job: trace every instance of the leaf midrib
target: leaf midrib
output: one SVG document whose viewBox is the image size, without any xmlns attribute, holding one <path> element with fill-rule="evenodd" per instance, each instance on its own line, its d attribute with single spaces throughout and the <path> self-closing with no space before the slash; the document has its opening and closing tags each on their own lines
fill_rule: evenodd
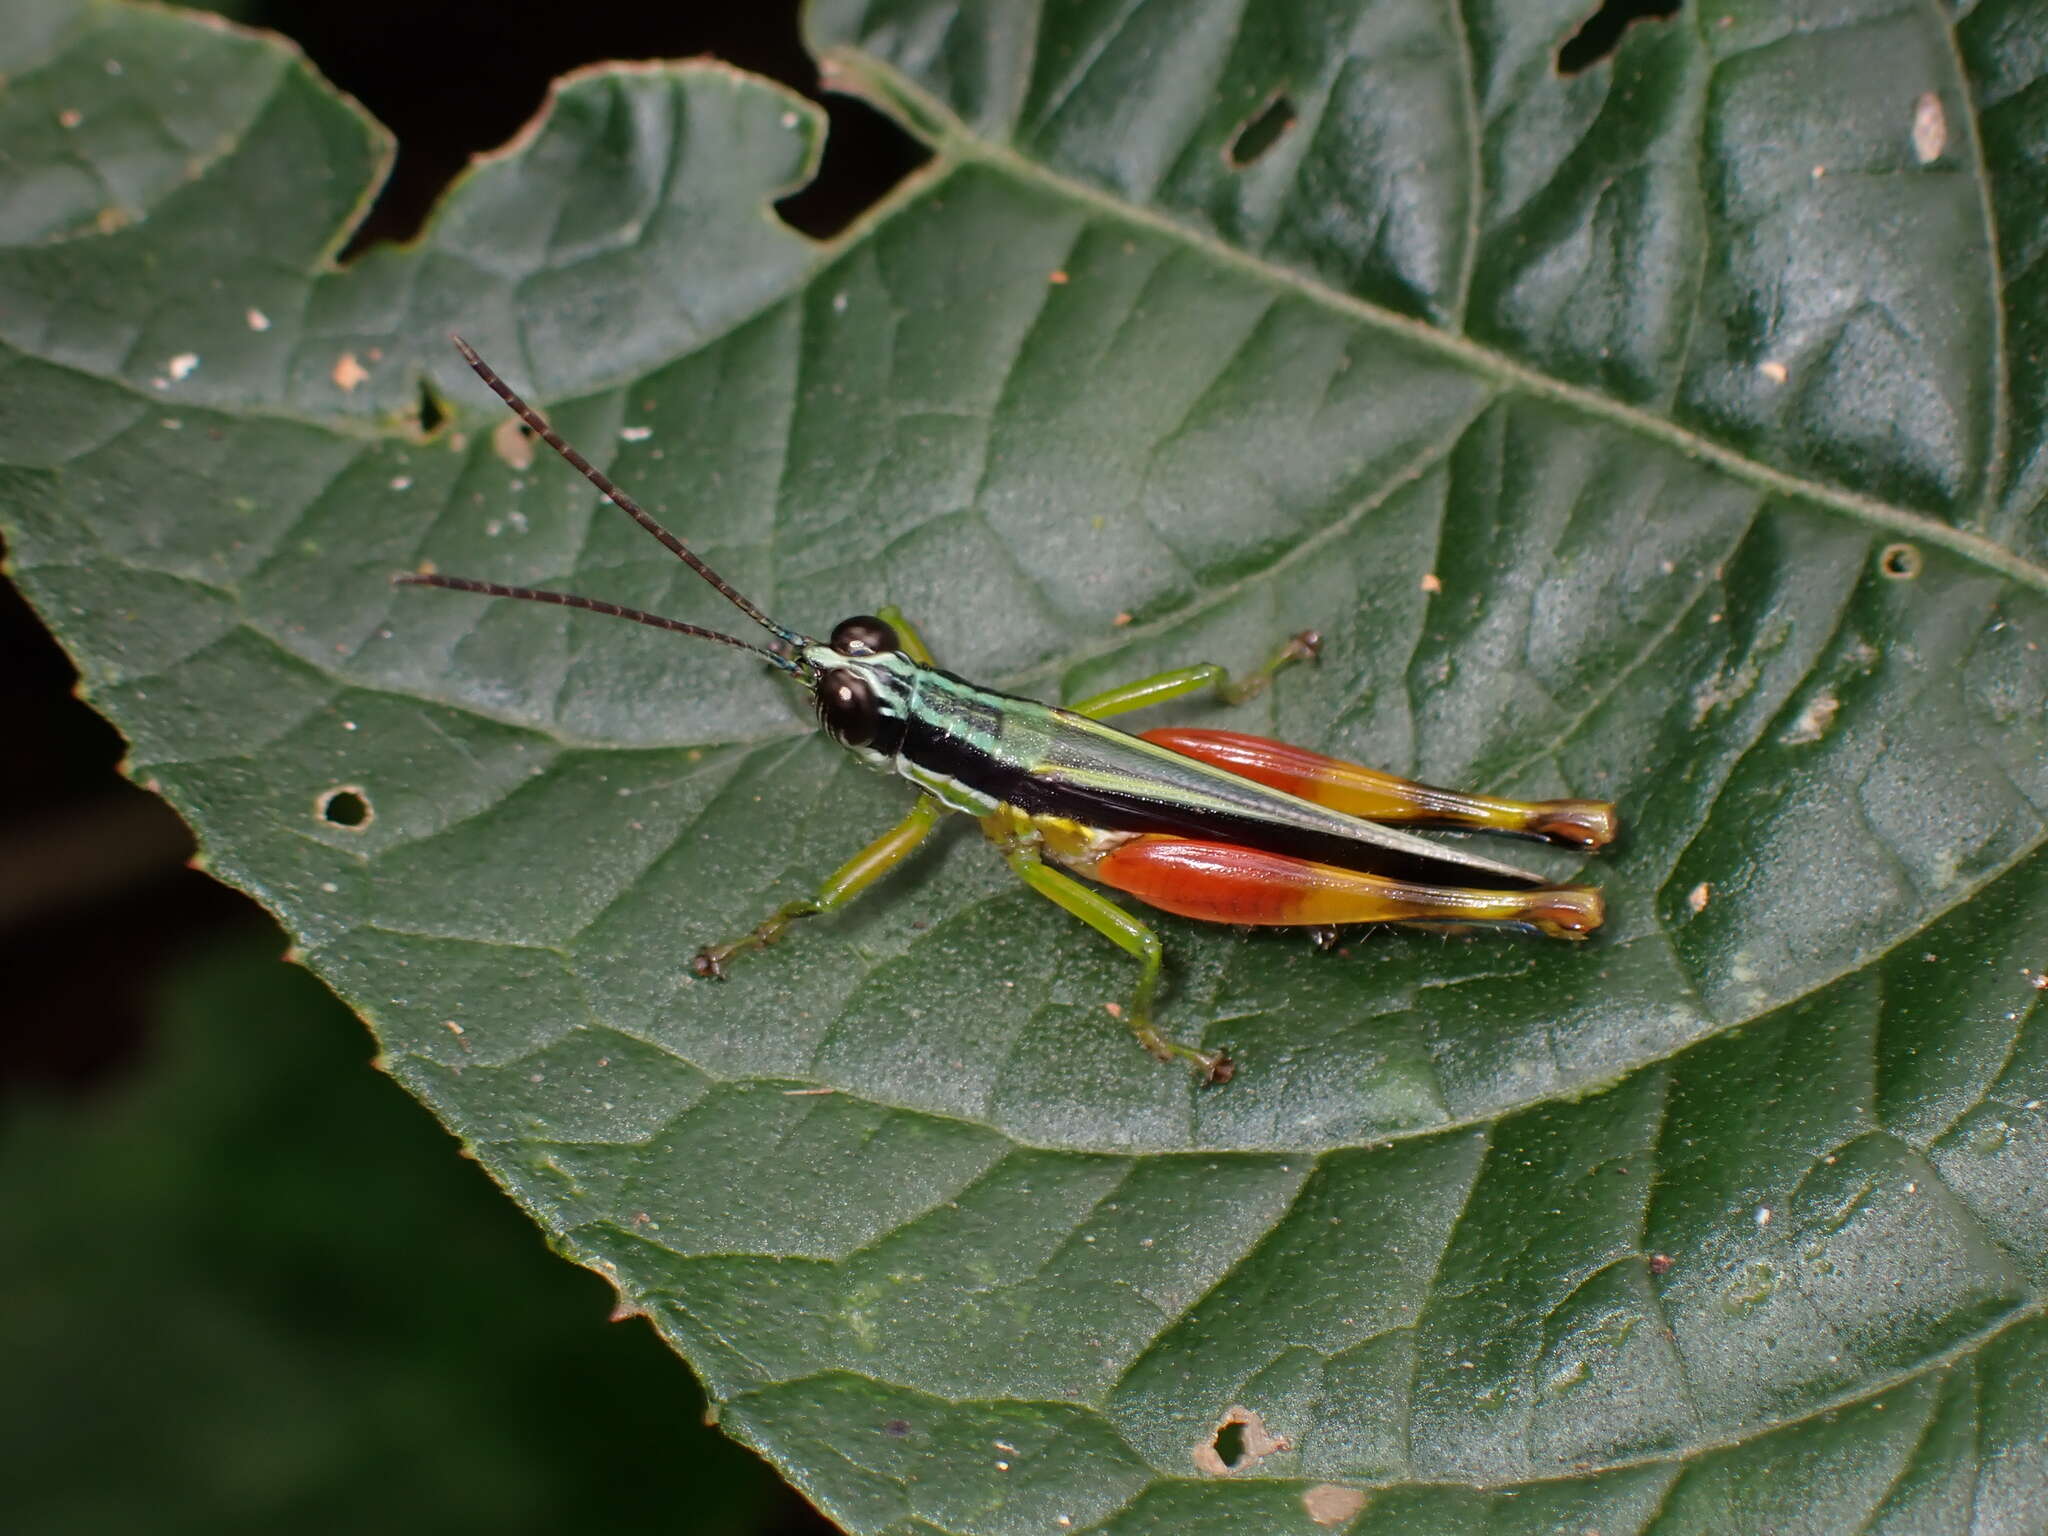
<svg viewBox="0 0 2048 1536">
<path fill-rule="evenodd" d="M 821 71 L 836 84 L 886 110 L 899 102 L 914 105 L 916 112 L 890 114 L 925 140 L 941 159 L 979 163 L 1178 242 L 1216 262 L 1337 312 L 1368 328 L 1396 336 L 1491 379 L 1496 385 L 1545 399 L 1659 442 L 1770 493 L 1795 498 L 1851 520 L 1936 546 L 2038 592 L 2048 595 L 2048 569 L 1987 537 L 1914 510 L 1776 468 L 1644 409 L 1542 372 L 1490 347 L 1334 288 L 1304 273 L 1241 249 L 1153 208 L 1134 204 L 978 134 L 946 104 L 886 62 L 848 46 L 834 45 L 819 51 Z"/>
</svg>

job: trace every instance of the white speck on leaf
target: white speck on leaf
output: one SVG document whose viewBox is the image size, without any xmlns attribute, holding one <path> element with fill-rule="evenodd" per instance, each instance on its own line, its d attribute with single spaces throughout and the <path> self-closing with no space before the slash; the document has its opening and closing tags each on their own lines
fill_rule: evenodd
<svg viewBox="0 0 2048 1536">
<path fill-rule="evenodd" d="M 1702 881 L 1689 892 L 1687 900 L 1691 911 L 1696 914 L 1704 910 L 1711 900 L 1712 888 L 1710 882 Z"/>
<path fill-rule="evenodd" d="M 1356 1516 L 1364 1507 L 1367 1498 L 1363 1491 L 1332 1484 L 1320 1484 L 1307 1489 L 1302 1496 L 1303 1509 L 1316 1524 L 1327 1527 L 1340 1525 Z"/>
<path fill-rule="evenodd" d="M 1784 384 L 1789 376 L 1789 371 L 1785 363 L 1774 359 L 1764 361 L 1758 365 L 1758 372 L 1766 379 L 1774 384 Z"/>
<path fill-rule="evenodd" d="M 169 376 L 173 382 L 182 381 L 191 375 L 200 365 L 201 360 L 199 354 L 191 352 L 185 352 L 172 357 L 166 365 Z"/>
<path fill-rule="evenodd" d="M 1915 104 L 1912 126 L 1912 141 L 1916 157 L 1921 165 L 1927 165 L 1940 158 L 1946 147 L 1948 133 L 1944 108 L 1938 94 L 1930 91 L 1921 94 Z"/>
<path fill-rule="evenodd" d="M 1819 741 L 1824 737 L 1840 708 L 1840 700 L 1831 689 L 1822 689 L 1809 700 L 1795 718 L 1790 728 L 1779 740 L 1785 745 L 1801 745 Z"/>
<path fill-rule="evenodd" d="M 269 317 L 259 309 L 252 307 L 246 311 L 245 319 L 249 329 L 256 332 L 263 332 L 271 328 L 272 323 Z"/>
<path fill-rule="evenodd" d="M 344 352 L 335 363 L 330 375 L 332 382 L 345 392 L 352 392 L 369 378 L 369 373 L 352 352 Z"/>
<path fill-rule="evenodd" d="M 517 418 L 508 416 L 492 431 L 492 447 L 497 457 L 512 469 L 522 471 L 531 466 L 535 452 L 533 440 Z"/>
<path fill-rule="evenodd" d="M 643 425 L 621 427 L 619 434 L 621 440 L 627 442 L 638 442 L 645 441 L 653 435 L 653 428 Z"/>
<path fill-rule="evenodd" d="M 1748 695 L 1758 682 L 1761 670 L 1758 662 L 1752 658 L 1746 660 L 1731 673 L 1718 672 L 1695 687 L 1692 697 L 1694 726 L 1698 727 L 1714 712 Z"/>
</svg>

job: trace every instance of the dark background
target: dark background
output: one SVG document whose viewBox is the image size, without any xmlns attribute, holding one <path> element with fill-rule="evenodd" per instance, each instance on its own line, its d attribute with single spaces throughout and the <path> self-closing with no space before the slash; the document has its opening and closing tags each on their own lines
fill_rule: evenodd
<svg viewBox="0 0 2048 1536">
<path fill-rule="evenodd" d="M 40 1533 L 433 1530 L 440 1533 L 683 1530 L 698 1536 L 763 1536 L 830 1529 L 762 1464 L 698 1422 L 702 1405 L 687 1370 L 642 1324 L 608 1325 L 609 1287 L 548 1255 L 538 1234 L 396 1086 L 368 1070 L 369 1037 L 309 976 L 278 963 L 284 938 L 253 903 L 185 866 L 190 838 L 164 805 L 118 775 L 119 737 L 72 696 L 73 670 L 11 586 L 0 581 L 0 997 L 0 1225 L 8 1261 L 0 1267 L 0 1442 L 9 1446 L 0 1527 Z M 799 41 L 795 0 L 749 5 L 600 0 L 228 0 L 208 7 L 291 36 L 319 69 L 395 133 L 400 150 L 392 178 L 345 254 L 414 235 L 441 190 L 474 153 L 500 145 L 538 110 L 550 79 L 591 61 L 714 55 L 818 97 L 816 68 Z M 921 161 L 921 150 L 864 105 L 832 96 L 828 145 L 819 178 L 780 207 L 807 234 L 832 235 Z M 1569 73 L 1608 53 L 1630 18 L 1675 12 L 1678 0 L 1588 0 L 1589 21 L 1557 61 Z"/>
</svg>

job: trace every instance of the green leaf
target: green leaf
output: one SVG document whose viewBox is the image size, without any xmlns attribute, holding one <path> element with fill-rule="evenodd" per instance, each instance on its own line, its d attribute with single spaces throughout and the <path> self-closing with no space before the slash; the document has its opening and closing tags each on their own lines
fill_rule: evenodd
<svg viewBox="0 0 2048 1536">
<path fill-rule="evenodd" d="M 2048 960 L 2048 367 L 2048 24 L 2028 4 L 1720 3 L 1630 28 L 1612 59 L 1557 74 L 1585 0 L 1314 5 L 822 3 L 811 22 L 833 80 L 879 100 L 932 141 L 933 164 L 838 241 L 809 244 L 769 206 L 815 166 L 817 115 L 778 89 L 713 65 L 595 71 L 566 84 L 537 128 L 461 182 L 416 247 L 327 264 L 386 155 L 382 138 L 273 42 L 114 5 L 37 0 L 0 43 L 0 491 L 19 577 L 220 872 L 277 911 L 309 964 L 368 1018 L 390 1063 L 571 1257 L 602 1272 L 690 1358 L 736 1431 L 855 1532 L 1034 1531 L 1935 1530 L 2028 1525 L 2048 1483 L 2048 1017 L 2036 982 Z M 728 654 L 589 617 L 388 587 L 410 565 L 567 587 L 713 624 L 731 612 L 554 461 L 533 460 L 441 340 L 456 324 L 563 428 L 771 612 L 807 630 L 894 601 L 960 672 L 1055 696 L 1197 658 L 1245 665 L 1305 623 L 1330 637 L 1321 667 L 1216 720 L 1459 785 L 1617 799 L 1627 840 L 1593 868 L 1612 916 L 1590 945 L 1361 933 L 1343 954 L 1166 919 L 1169 1028 L 1241 1059 L 1221 1091 L 1154 1065 L 1103 1012 L 1132 980 L 1126 958 L 1021 889 L 965 834 L 714 987 L 687 975 L 688 953 L 810 887 L 905 802 L 813 734 L 780 684 Z M 353 828 L 321 813 L 343 787 L 370 812 Z M 1201 1470 L 1230 1418 L 1235 1474 Z"/>
</svg>

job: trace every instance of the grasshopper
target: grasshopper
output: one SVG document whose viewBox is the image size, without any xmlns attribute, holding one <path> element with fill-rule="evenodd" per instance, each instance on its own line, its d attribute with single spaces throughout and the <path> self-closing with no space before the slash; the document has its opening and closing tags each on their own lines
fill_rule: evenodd
<svg viewBox="0 0 2048 1536">
<path fill-rule="evenodd" d="M 764 646 L 693 624 L 568 593 L 461 578 L 423 569 L 393 578 L 398 583 L 562 605 L 704 639 L 758 655 L 807 689 L 823 731 L 867 766 L 905 778 L 919 793 L 911 812 L 829 876 L 811 897 L 786 903 L 743 936 L 699 949 L 691 965 L 698 978 L 721 979 L 736 955 L 773 943 L 795 921 L 841 909 L 910 855 L 949 811 L 974 817 L 1020 880 L 1135 957 L 1141 972 L 1122 1015 L 1145 1050 L 1162 1061 L 1185 1060 L 1209 1082 L 1226 1082 L 1236 1069 L 1227 1052 L 1198 1050 L 1162 1035 L 1152 1016 L 1164 951 L 1155 931 L 1075 875 L 1185 918 L 1224 924 L 1303 927 L 1327 947 L 1340 924 L 1515 925 L 1555 938 L 1583 939 L 1604 921 L 1601 896 L 1403 829 L 1412 826 L 1506 832 L 1591 851 L 1612 841 L 1617 821 L 1609 803 L 1570 799 L 1528 803 L 1443 790 L 1260 737 L 1213 729 L 1154 729 L 1135 736 L 1103 722 L 1114 715 L 1205 691 L 1229 705 L 1261 694 L 1284 665 L 1317 657 L 1321 640 L 1312 631 L 1293 636 L 1262 668 L 1238 680 L 1211 662 L 1167 671 L 1059 707 L 985 688 L 938 667 L 915 628 L 895 609 L 844 619 L 823 642 L 781 625 L 730 585 L 567 442 L 459 337 L 453 338 L 468 365 L 530 429 L 617 506 L 773 638 Z"/>
</svg>

